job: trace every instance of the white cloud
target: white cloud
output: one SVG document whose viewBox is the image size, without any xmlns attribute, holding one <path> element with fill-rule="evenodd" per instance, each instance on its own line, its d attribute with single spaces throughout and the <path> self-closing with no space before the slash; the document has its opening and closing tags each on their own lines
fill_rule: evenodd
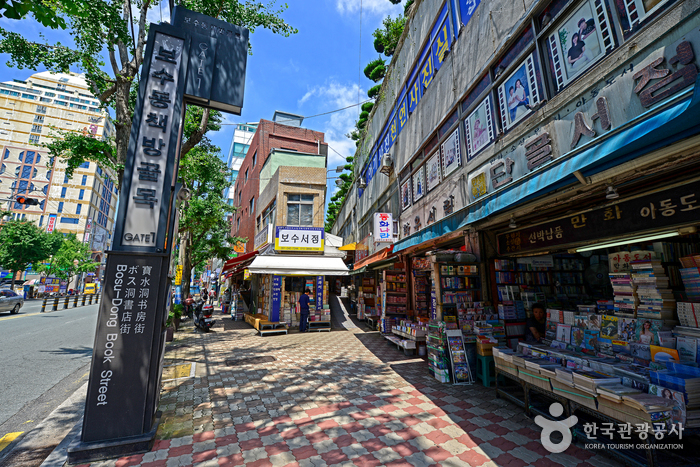
<svg viewBox="0 0 700 467">
<path fill-rule="evenodd" d="M 394 5 L 388 0 L 362 0 L 362 7 L 363 13 L 370 13 L 380 15 L 403 13 L 403 5 Z M 342 14 L 350 14 L 359 12 L 360 8 L 360 2 L 356 0 L 337 0 L 336 4 L 338 11 Z"/>
<path fill-rule="evenodd" d="M 170 14 L 169 3 L 166 1 L 161 1 L 160 4 L 157 3 L 152 6 L 147 13 L 147 21 L 150 23 L 156 23 L 156 24 L 161 22 L 161 16 L 163 22 L 168 23 L 170 22 Z M 138 24 L 138 18 L 135 18 L 135 25 Z"/>
</svg>

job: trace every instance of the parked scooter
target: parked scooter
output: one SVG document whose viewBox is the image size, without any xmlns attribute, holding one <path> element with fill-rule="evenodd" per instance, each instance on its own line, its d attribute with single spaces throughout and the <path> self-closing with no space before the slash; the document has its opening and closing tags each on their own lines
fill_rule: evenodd
<svg viewBox="0 0 700 467">
<path fill-rule="evenodd" d="M 200 328 L 203 332 L 208 332 L 215 322 L 212 317 L 213 311 L 213 305 L 207 304 L 203 301 L 199 300 L 196 304 L 194 310 L 194 322 L 195 326 Z"/>
</svg>

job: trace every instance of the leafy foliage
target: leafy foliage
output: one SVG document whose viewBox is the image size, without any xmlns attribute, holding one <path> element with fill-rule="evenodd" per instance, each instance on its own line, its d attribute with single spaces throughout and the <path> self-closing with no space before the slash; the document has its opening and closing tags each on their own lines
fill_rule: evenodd
<svg viewBox="0 0 700 467">
<path fill-rule="evenodd" d="M 375 50 L 379 53 L 384 53 L 385 56 L 390 57 L 394 54 L 395 51 L 404 29 L 406 21 L 405 16 L 397 16 L 397 18 L 393 19 L 388 15 L 383 22 L 384 27 L 378 29 L 373 32 Z"/>
<path fill-rule="evenodd" d="M 385 60 L 380 57 L 369 62 L 366 66 L 364 70 L 364 74 L 368 79 L 372 79 L 371 75 L 375 68 L 379 66 L 381 66 L 385 67 L 386 63 Z"/>
<path fill-rule="evenodd" d="M 53 140 L 49 143 L 44 145 L 48 150 L 51 159 L 56 156 L 66 163 L 66 175 L 71 178 L 75 170 L 85 161 L 92 161 L 104 168 L 109 168 L 115 173 L 119 173 L 123 171 L 124 165 L 115 160 L 114 146 L 111 141 L 106 141 L 89 134 L 77 133 L 65 130 L 57 130 L 52 133 Z"/>
<path fill-rule="evenodd" d="M 404 5 L 404 16 L 408 16 L 411 7 L 414 3 L 414 0 L 407 0 L 405 4 Z"/>
<path fill-rule="evenodd" d="M 369 98 L 374 98 L 378 96 L 381 89 L 381 84 L 379 84 L 372 87 L 368 90 L 367 94 Z"/>
<path fill-rule="evenodd" d="M 374 103 L 372 102 L 366 102 L 362 104 L 361 109 L 362 111 L 371 112 L 374 106 Z"/>
<path fill-rule="evenodd" d="M 0 226 L 0 266 L 10 270 L 15 273 L 26 269 L 29 264 L 37 265 L 51 256 L 59 249 L 63 236 L 59 234 L 49 234 L 31 222 L 16 220 L 9 220 Z M 14 287 L 14 273 L 13 282 Z"/>
<path fill-rule="evenodd" d="M 88 244 L 78 240 L 75 234 L 70 234 L 65 237 L 57 233 L 61 240 L 60 245 L 56 252 L 48 259 L 47 264 L 39 264 L 35 269 L 39 272 L 51 276 L 60 278 L 70 282 L 74 276 L 80 273 L 91 272 L 95 270 L 99 263 L 92 260 L 92 252 Z"/>
</svg>

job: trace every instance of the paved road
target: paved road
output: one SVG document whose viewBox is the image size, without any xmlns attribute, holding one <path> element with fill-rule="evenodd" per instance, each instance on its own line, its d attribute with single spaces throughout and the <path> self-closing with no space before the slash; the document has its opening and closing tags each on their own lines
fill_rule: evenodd
<svg viewBox="0 0 700 467">
<path fill-rule="evenodd" d="M 7 433 L 28 432 L 49 414 L 87 380 L 96 324 L 97 305 L 88 306 L 48 313 L 40 313 L 42 301 L 28 301 L 17 316 L 0 312 L 0 391 L 0 458 L 4 456 L 2 439 Z"/>
</svg>

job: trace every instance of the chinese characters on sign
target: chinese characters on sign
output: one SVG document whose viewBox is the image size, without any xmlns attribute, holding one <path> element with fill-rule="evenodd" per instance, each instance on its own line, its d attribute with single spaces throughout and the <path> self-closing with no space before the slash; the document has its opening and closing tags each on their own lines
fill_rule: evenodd
<svg viewBox="0 0 700 467">
<path fill-rule="evenodd" d="M 323 228 L 283 226 L 284 227 L 276 227 L 275 246 L 275 250 L 282 251 L 309 251 L 324 252 L 324 246 L 325 236 Z"/>
<path fill-rule="evenodd" d="M 536 250 L 560 245 L 599 240 L 626 232 L 636 232 L 696 222 L 700 211 L 700 182 L 695 182 L 642 197 L 531 227 L 498 235 L 498 249 L 501 254 L 516 253 Z"/>
<path fill-rule="evenodd" d="M 273 275 L 272 280 L 272 290 L 271 311 L 269 319 L 272 322 L 279 322 L 280 316 L 280 311 L 282 299 L 282 277 L 278 275 Z"/>
<path fill-rule="evenodd" d="M 374 213 L 374 242 L 393 242 L 392 229 L 392 213 Z"/>
<path fill-rule="evenodd" d="M 146 95 L 143 103 L 142 117 L 136 144 L 128 204 L 121 242 L 125 245 L 142 246 L 154 246 L 161 216 L 161 205 L 170 201 L 162 199 L 163 185 L 171 180 L 163 180 L 169 152 L 175 148 L 170 148 L 175 97 L 177 92 L 184 40 L 156 32 L 150 71 L 146 85 Z"/>
</svg>

